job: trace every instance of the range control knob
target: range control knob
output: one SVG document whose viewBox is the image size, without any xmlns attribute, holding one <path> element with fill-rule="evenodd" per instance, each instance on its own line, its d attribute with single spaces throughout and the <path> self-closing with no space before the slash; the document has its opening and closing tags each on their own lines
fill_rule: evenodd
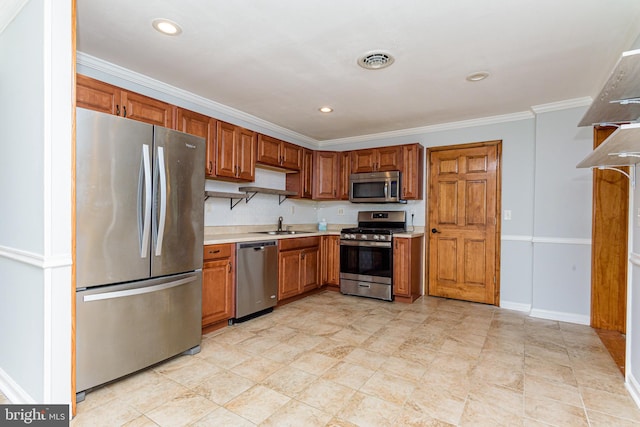
<svg viewBox="0 0 640 427">
<path fill-rule="evenodd" d="M 374 235 L 373 238 L 375 240 L 380 240 L 382 236 L 376 235 Z"/>
</svg>

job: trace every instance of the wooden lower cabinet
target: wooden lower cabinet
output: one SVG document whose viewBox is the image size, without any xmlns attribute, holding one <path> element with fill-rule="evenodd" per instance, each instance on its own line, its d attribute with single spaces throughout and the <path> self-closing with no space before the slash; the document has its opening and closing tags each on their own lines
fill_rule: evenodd
<svg viewBox="0 0 640 427">
<path fill-rule="evenodd" d="M 326 235 L 322 237 L 322 285 L 328 285 L 335 289 L 340 286 L 340 280 L 339 276 L 340 272 L 340 236 L 335 235 Z"/>
<path fill-rule="evenodd" d="M 393 268 L 393 292 L 396 301 L 411 303 L 421 296 L 422 267 L 422 258 L 423 236 L 417 236 L 409 238 L 394 237 Z"/>
<path fill-rule="evenodd" d="M 226 325 L 228 320 L 234 317 L 235 297 L 235 244 L 204 245 L 203 279 L 202 294 L 202 323 L 203 329 L 218 324 L 222 326 Z"/>
<path fill-rule="evenodd" d="M 320 287 L 320 237 L 307 237 L 303 238 L 281 239 L 278 243 L 279 252 L 278 259 L 279 266 L 278 273 L 278 300 L 280 301 Z"/>
</svg>

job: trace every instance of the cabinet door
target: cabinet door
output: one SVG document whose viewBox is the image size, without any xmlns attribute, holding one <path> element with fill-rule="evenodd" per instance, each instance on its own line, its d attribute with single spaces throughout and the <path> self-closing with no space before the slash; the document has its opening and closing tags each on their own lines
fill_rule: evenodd
<svg viewBox="0 0 640 427">
<path fill-rule="evenodd" d="M 339 267 L 340 263 L 339 254 L 339 236 L 323 236 L 323 260 L 322 264 L 323 274 L 322 282 L 325 284 L 339 286 Z"/>
<path fill-rule="evenodd" d="M 278 274 L 279 278 L 278 283 L 278 300 L 282 300 L 299 294 L 301 292 L 300 279 L 301 259 L 300 255 L 302 250 L 283 251 L 279 253 L 279 267 Z"/>
<path fill-rule="evenodd" d="M 181 108 L 177 108 L 177 112 L 176 129 L 180 131 L 205 138 L 206 142 L 205 174 L 208 178 L 215 176 L 215 146 L 216 120 L 207 116 Z"/>
<path fill-rule="evenodd" d="M 322 151 L 314 151 L 313 172 L 313 178 L 314 182 L 313 189 L 313 200 L 335 200 L 338 196 L 338 189 L 340 177 L 339 170 L 339 161 L 338 152 Z"/>
<path fill-rule="evenodd" d="M 234 287 L 233 280 L 233 266 L 230 258 L 225 258 L 204 262 L 203 267 L 202 309 L 202 326 L 206 326 L 221 321 L 228 320 L 234 316 L 233 309 L 233 291 Z"/>
<path fill-rule="evenodd" d="M 423 176 L 424 163 L 423 158 L 423 147 L 419 144 L 410 144 L 402 146 L 403 158 L 401 172 L 402 170 L 402 186 L 401 197 L 405 200 L 422 200 Z"/>
<path fill-rule="evenodd" d="M 376 149 L 377 152 L 375 170 L 378 171 L 390 171 L 399 170 L 402 163 L 402 148 L 399 146 L 391 146 L 389 147 L 384 147 Z"/>
<path fill-rule="evenodd" d="M 313 151 L 305 149 L 303 153 L 302 180 L 302 198 L 306 198 L 311 199 L 313 196 L 313 175 L 314 177 L 313 168 Z"/>
<path fill-rule="evenodd" d="M 339 154 L 340 160 L 340 172 L 339 195 L 338 199 L 344 200 L 348 200 L 350 188 L 349 187 L 349 180 L 351 172 L 351 159 L 350 152 L 343 152 Z"/>
<path fill-rule="evenodd" d="M 299 171 L 301 167 L 301 160 L 302 148 L 296 145 L 286 142 L 282 142 L 281 149 L 281 153 L 282 159 L 281 166 L 287 169 Z"/>
<path fill-rule="evenodd" d="M 393 291 L 394 295 L 405 296 L 410 296 L 410 284 L 409 279 L 411 262 L 410 257 L 411 252 L 410 249 L 410 239 L 404 238 L 394 238 L 393 267 Z"/>
<path fill-rule="evenodd" d="M 77 107 L 89 109 L 115 115 L 120 111 L 120 96 L 121 90 L 114 86 L 93 79 L 82 75 L 76 75 L 76 103 Z"/>
<path fill-rule="evenodd" d="M 255 156 L 256 136 L 255 132 L 242 128 L 237 127 L 236 132 L 238 133 L 237 142 L 237 156 L 236 160 L 237 168 L 237 172 L 236 176 L 239 180 L 251 182 L 255 180 Z"/>
<path fill-rule="evenodd" d="M 281 149 L 282 141 L 276 139 L 265 135 L 259 134 L 257 140 L 256 162 L 259 163 L 277 167 L 281 166 L 282 160 Z"/>
<path fill-rule="evenodd" d="M 132 92 L 122 91 L 121 99 L 122 103 L 122 111 L 121 116 L 131 119 L 168 128 L 174 128 L 174 111 L 175 107 L 169 104 L 154 99 L 149 97 Z"/>
<path fill-rule="evenodd" d="M 301 279 L 302 291 L 307 291 L 318 288 L 320 285 L 320 266 L 319 262 L 320 260 L 319 247 L 316 247 L 304 249 L 301 253 Z"/>
<path fill-rule="evenodd" d="M 375 168 L 376 159 L 375 158 L 376 154 L 374 149 L 366 149 L 360 150 L 351 151 L 351 173 L 373 172 Z"/>
<path fill-rule="evenodd" d="M 236 145 L 235 142 L 236 137 L 235 126 L 225 122 L 218 121 L 217 124 L 216 151 L 216 160 L 215 164 L 216 176 L 219 177 L 236 178 L 236 163 L 235 159 L 236 155 L 235 150 Z"/>
</svg>

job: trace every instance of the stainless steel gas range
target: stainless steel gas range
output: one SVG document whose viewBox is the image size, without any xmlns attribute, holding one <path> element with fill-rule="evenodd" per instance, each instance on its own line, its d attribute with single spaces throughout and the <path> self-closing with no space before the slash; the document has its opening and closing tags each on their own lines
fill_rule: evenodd
<svg viewBox="0 0 640 427">
<path fill-rule="evenodd" d="M 394 233 L 404 232 L 406 228 L 406 211 L 359 211 L 358 216 L 358 227 L 341 229 L 340 252 L 340 291 L 344 294 L 361 296 L 391 301 L 393 300 L 393 249 L 392 242 Z"/>
</svg>

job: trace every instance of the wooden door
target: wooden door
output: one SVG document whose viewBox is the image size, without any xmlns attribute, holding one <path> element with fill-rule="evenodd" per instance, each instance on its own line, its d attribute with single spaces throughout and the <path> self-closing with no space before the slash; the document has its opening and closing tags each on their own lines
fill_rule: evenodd
<svg viewBox="0 0 640 427">
<path fill-rule="evenodd" d="M 628 257 L 627 241 L 628 240 L 629 180 L 622 174 L 615 171 L 594 169 L 593 188 L 593 195 L 591 297 L 591 327 L 610 330 L 626 333 L 626 296 Z M 612 127 L 595 127 L 594 132 L 594 148 L 601 144 L 616 128 Z"/>
<path fill-rule="evenodd" d="M 500 140 L 484 143 L 430 150 L 429 219 L 429 295 L 499 305 L 498 269 L 499 265 L 499 231 L 500 175 L 499 164 L 501 145 Z"/>
<path fill-rule="evenodd" d="M 337 197 L 337 191 L 339 183 L 339 158 L 337 152 L 323 151 L 314 151 L 313 174 L 314 183 L 313 188 L 313 199 L 324 200 L 335 200 Z"/>
</svg>

